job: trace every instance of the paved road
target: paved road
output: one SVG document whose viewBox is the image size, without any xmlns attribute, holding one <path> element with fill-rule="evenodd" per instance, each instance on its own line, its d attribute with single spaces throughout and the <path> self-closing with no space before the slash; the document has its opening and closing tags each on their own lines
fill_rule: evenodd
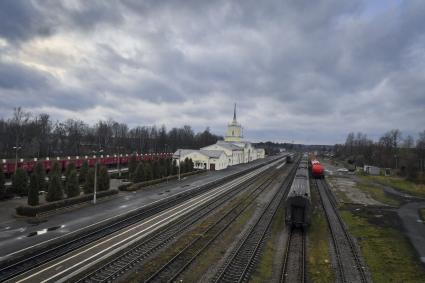
<svg viewBox="0 0 425 283">
<path fill-rule="evenodd" d="M 425 263 L 425 223 L 421 221 L 419 214 L 419 208 L 425 208 L 425 202 L 413 202 L 405 205 L 398 209 L 398 215 L 402 220 L 408 236 L 411 242 L 419 255 L 422 262 Z"/>
<path fill-rule="evenodd" d="M 46 222 L 31 225 L 27 219 L 11 219 L 5 222 L 0 222 L 0 261 L 23 250 L 33 246 L 44 242 L 67 234 L 108 219 L 118 215 L 140 207 L 161 199 L 170 196 L 211 181 L 219 179 L 264 162 L 269 159 L 263 159 L 246 164 L 229 167 L 228 169 L 219 171 L 211 171 L 198 175 L 188 177 L 179 182 L 175 181 L 157 186 L 147 190 L 132 192 L 122 192 L 117 196 L 107 201 L 100 202 L 96 205 L 89 204 L 79 209 L 58 214 L 47 217 Z"/>
</svg>

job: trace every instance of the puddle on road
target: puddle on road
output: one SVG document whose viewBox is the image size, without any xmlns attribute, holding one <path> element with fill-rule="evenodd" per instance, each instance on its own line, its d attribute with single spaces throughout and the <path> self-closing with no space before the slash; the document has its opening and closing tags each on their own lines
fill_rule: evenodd
<svg viewBox="0 0 425 283">
<path fill-rule="evenodd" d="M 51 227 L 36 231 L 32 232 L 27 235 L 27 237 L 31 237 L 44 234 L 50 231 L 52 231 L 62 228 L 66 227 L 64 226 L 66 225 L 62 225 L 60 226 L 55 226 Z"/>
</svg>

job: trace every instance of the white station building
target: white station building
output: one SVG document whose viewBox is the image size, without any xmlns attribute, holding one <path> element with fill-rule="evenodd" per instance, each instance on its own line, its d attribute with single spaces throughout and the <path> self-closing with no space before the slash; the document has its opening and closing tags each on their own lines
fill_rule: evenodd
<svg viewBox="0 0 425 283">
<path fill-rule="evenodd" d="M 227 132 L 224 141 L 221 140 L 214 144 L 202 148 L 198 150 L 186 149 L 179 149 L 174 153 L 173 158 L 178 162 L 183 161 L 187 158 L 191 158 L 194 163 L 194 167 L 199 169 L 216 170 L 221 170 L 233 165 L 249 162 L 266 157 L 264 149 L 257 149 L 249 142 L 243 141 L 243 127 L 237 122 L 236 115 L 236 106 L 235 104 L 233 120 L 228 126 Z"/>
</svg>

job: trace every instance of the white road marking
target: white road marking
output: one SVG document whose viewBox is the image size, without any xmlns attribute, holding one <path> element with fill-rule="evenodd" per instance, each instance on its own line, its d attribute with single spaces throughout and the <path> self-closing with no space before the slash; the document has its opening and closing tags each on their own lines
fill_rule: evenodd
<svg viewBox="0 0 425 283">
<path fill-rule="evenodd" d="M 102 241 L 93 246 L 82 251 L 70 257 L 68 257 L 59 262 L 54 264 L 16 282 L 22 282 L 31 278 L 71 259 L 110 241 L 131 231 L 149 223 L 169 213 L 189 204 L 194 201 L 196 202 L 169 216 L 134 234 L 133 234 L 117 243 L 87 258 L 75 265 L 66 269 L 41 282 L 46 282 L 83 263 L 123 243 L 149 230 L 148 234 L 156 230 L 190 211 L 192 207 L 194 207 L 206 202 L 224 191 L 228 190 L 263 171 L 275 165 L 276 161 L 270 164 L 255 170 L 242 177 L 240 177 L 203 194 L 187 201 L 169 210 L 162 212 L 158 215 L 144 222 L 110 238 Z M 162 223 L 170 218 L 174 218 L 163 225 Z M 139 237 L 147 236 L 145 235 Z"/>
<path fill-rule="evenodd" d="M 283 162 L 283 163 L 276 167 L 276 169 L 279 169 L 286 164 L 286 161 Z"/>
<path fill-rule="evenodd" d="M 98 222 L 89 225 L 78 229 L 66 234 L 53 238 L 50 239 L 36 244 L 17 251 L 11 253 L 1 257 L 2 260 L 14 255 L 25 251 L 36 247 L 47 243 L 64 237 L 78 232 L 80 231 L 99 224 L 124 215 L 151 205 L 164 200 L 174 197 L 179 194 L 181 193 L 185 193 L 192 190 L 196 189 L 198 187 L 195 187 L 190 189 L 183 192 L 178 193 L 169 196 L 149 203 L 144 205 L 125 212 L 119 214 L 102 220 Z M 230 183 L 234 181 L 236 181 L 235 180 L 228 182 Z M 204 185 L 208 185 L 210 183 L 207 183 Z M 26 229 L 22 228 L 23 229 L 24 229 L 22 232 Z M 19 238 L 17 239 L 21 239 L 23 238 Z M 137 192 L 132 192 L 135 193 Z"/>
</svg>

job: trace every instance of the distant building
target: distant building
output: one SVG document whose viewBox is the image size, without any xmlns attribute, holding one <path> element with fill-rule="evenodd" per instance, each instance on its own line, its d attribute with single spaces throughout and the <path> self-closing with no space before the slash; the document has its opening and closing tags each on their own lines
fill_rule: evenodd
<svg viewBox="0 0 425 283">
<path fill-rule="evenodd" d="M 265 150 L 256 148 L 249 142 L 243 141 L 243 132 L 241 124 L 238 123 L 236 117 L 236 106 L 235 104 L 233 120 L 228 126 L 227 133 L 224 141 L 221 140 L 212 145 L 206 146 L 198 150 L 189 149 L 179 149 L 174 153 L 173 157 L 177 162 L 184 161 L 185 158 L 190 158 L 194 163 L 194 167 L 199 169 L 216 170 L 221 170 L 233 165 L 250 162 L 265 157 Z"/>
<path fill-rule="evenodd" d="M 366 173 L 370 175 L 380 175 L 380 168 L 375 166 L 368 165 L 364 165 L 363 170 Z"/>
<path fill-rule="evenodd" d="M 183 162 L 186 158 L 191 159 L 194 163 L 194 168 L 198 169 L 215 170 L 220 170 L 224 169 L 228 167 L 228 160 L 224 152 L 219 150 L 199 150 L 185 149 L 181 149 L 174 152 L 173 158 L 178 162 L 182 161 Z"/>
</svg>

